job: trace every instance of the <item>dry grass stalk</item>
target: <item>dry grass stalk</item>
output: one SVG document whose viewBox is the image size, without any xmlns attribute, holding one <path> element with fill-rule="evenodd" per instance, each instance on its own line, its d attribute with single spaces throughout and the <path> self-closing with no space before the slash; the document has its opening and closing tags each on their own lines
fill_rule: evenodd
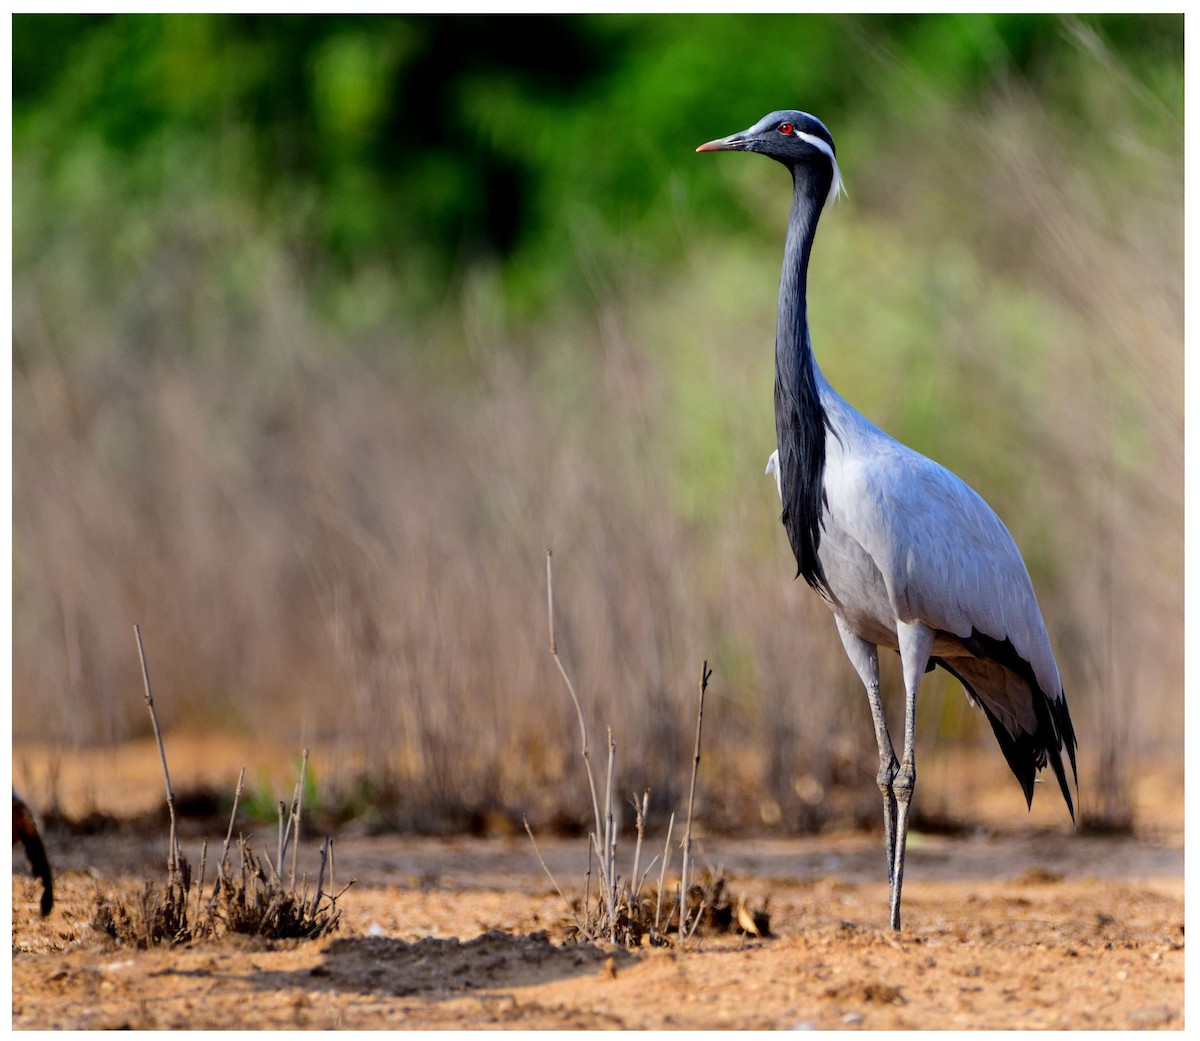
<svg viewBox="0 0 1200 1041">
<path fill-rule="evenodd" d="M 610 726 L 607 731 L 608 743 L 608 762 L 606 782 L 605 811 L 605 843 L 602 856 L 603 868 L 604 894 L 608 909 L 610 933 L 610 941 L 616 942 L 617 903 L 618 899 L 615 864 L 616 840 L 613 809 L 615 762 L 615 746 Z"/>
<path fill-rule="evenodd" d="M 306 746 L 302 752 L 302 758 L 300 776 L 296 786 L 293 804 L 294 810 L 293 818 L 294 824 L 294 831 L 292 835 L 292 841 L 294 842 L 289 884 L 293 888 L 295 887 L 301 818 L 303 790 L 306 779 L 307 766 L 309 755 L 309 750 Z M 325 863 L 322 859 L 322 869 Z"/>
<path fill-rule="evenodd" d="M 552 656 L 565 683 L 576 712 L 580 732 L 581 754 L 584 761 L 591 795 L 595 821 L 595 834 L 599 836 L 601 829 L 601 817 L 588 746 L 588 737 L 586 723 L 580 702 L 574 685 L 558 654 L 554 612 L 552 550 L 546 548 L 547 599 L 550 647 Z"/>
<path fill-rule="evenodd" d="M 680 892 L 680 931 L 681 941 L 686 939 L 689 934 L 686 923 L 689 891 L 689 871 L 691 852 L 693 811 L 700 758 L 704 698 L 708 682 L 712 674 L 707 662 L 703 660 L 699 690 L 696 732 L 683 851 Z M 697 911 L 697 923 L 702 912 L 702 908 Z"/>
<path fill-rule="evenodd" d="M 286 804 L 281 800 L 277 802 L 278 820 L 277 843 L 277 855 L 276 860 L 273 864 L 268 857 L 264 856 L 278 881 L 282 882 L 282 867 L 285 850 L 285 821 L 287 813 Z"/>
<path fill-rule="evenodd" d="M 576 689 L 558 653 L 554 609 L 552 551 L 546 548 L 547 603 L 548 621 L 551 654 L 563 679 L 575 709 L 580 733 L 580 753 L 584 761 L 594 813 L 594 828 L 589 838 L 589 863 L 587 889 L 584 900 L 586 908 L 590 901 L 590 861 L 593 848 L 597 857 L 601 899 L 606 911 L 598 925 L 598 933 L 602 935 L 607 932 L 611 941 L 616 941 L 617 892 L 614 866 L 615 860 L 615 836 L 613 832 L 612 804 L 615 764 L 615 747 L 610 728 L 608 732 L 609 751 L 605 806 L 602 816 L 589 749 L 587 725 Z M 585 931 L 592 931 L 589 919 L 585 912 Z"/>
<path fill-rule="evenodd" d="M 662 901 L 662 895 L 665 890 L 665 876 L 670 858 L 670 843 L 675 816 L 673 811 L 669 819 L 661 866 L 657 893 L 654 928 L 657 933 L 662 931 L 661 917 Z"/>
<path fill-rule="evenodd" d="M 244 765 L 240 772 L 234 796 L 229 825 L 223 845 L 221 859 L 218 865 L 218 875 L 213 894 L 215 899 L 221 883 L 225 878 L 228 864 L 228 854 L 238 807 L 243 789 L 245 773 Z"/>
<path fill-rule="evenodd" d="M 174 884 L 179 858 L 174 794 L 170 779 L 165 749 L 155 709 L 142 638 L 139 625 L 135 623 L 134 629 L 144 686 L 144 693 L 162 763 L 170 823 L 169 846 L 167 867 L 170 884 Z"/>
<path fill-rule="evenodd" d="M 640 806 L 634 800 L 636 837 L 633 866 L 631 877 L 634 888 L 633 899 L 638 900 L 645 878 L 640 875 L 640 864 L 645 828 L 645 820 L 648 808 L 649 789 L 643 792 L 642 802 Z"/>
<path fill-rule="evenodd" d="M 207 839 L 203 839 L 199 872 L 197 887 L 196 918 L 199 918 L 205 878 L 206 868 L 207 846 Z"/>
<path fill-rule="evenodd" d="M 312 907 L 312 914 L 316 914 L 319 906 L 328 862 L 329 846 L 328 836 L 323 843 L 320 853 L 320 863 L 317 882 L 316 893 Z M 294 866 L 293 868 L 293 890 L 294 888 Z"/>
<path fill-rule="evenodd" d="M 581 934 L 585 929 L 576 912 L 575 908 L 562 891 L 552 873 L 547 866 L 538 846 L 531 828 L 526 817 L 522 817 L 526 832 L 529 836 L 539 862 L 555 890 L 563 901 L 574 922 L 577 933 Z M 585 904 L 587 899 L 585 895 Z"/>
<path fill-rule="evenodd" d="M 588 939 L 606 937 L 611 943 L 618 943 L 621 932 L 621 889 L 616 870 L 616 830 L 613 806 L 615 787 L 615 747 L 610 727 L 607 732 L 608 752 L 604 807 L 601 813 L 589 750 L 587 725 L 576 689 L 558 653 L 554 614 L 552 550 L 546 549 L 548 622 L 551 654 L 563 679 L 576 711 L 580 735 L 580 748 L 591 793 L 594 816 L 594 829 L 589 838 L 589 864 L 582 922 L 576 917 L 577 934 Z M 593 915 L 588 909 L 590 902 L 590 862 L 593 849 L 596 855 L 600 889 L 598 914 Z"/>
</svg>

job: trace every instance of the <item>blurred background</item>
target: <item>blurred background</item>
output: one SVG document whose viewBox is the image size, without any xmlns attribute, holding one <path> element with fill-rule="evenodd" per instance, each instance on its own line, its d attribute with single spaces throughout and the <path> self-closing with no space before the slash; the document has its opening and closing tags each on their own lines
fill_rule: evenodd
<svg viewBox="0 0 1200 1041">
<path fill-rule="evenodd" d="M 821 222 L 809 287 L 811 334 L 823 372 L 861 412 L 978 488 L 1012 530 L 1033 576 L 1079 733 L 1082 813 L 1099 827 L 1129 824 L 1139 763 L 1183 762 L 1183 16 L 74 17 L 13 16 L 13 729 L 16 776 L 57 806 L 70 763 L 92 762 L 95 803 L 123 748 L 143 747 L 150 731 L 131 625 L 140 622 L 168 748 L 205 734 L 205 757 L 229 790 L 241 763 L 253 780 L 273 749 L 313 748 L 314 798 L 339 815 L 412 830 L 483 828 L 527 814 L 535 827 L 572 826 L 590 814 L 573 709 L 547 649 L 545 548 L 553 548 L 559 649 L 579 689 L 596 755 L 611 725 L 622 797 L 646 788 L 664 818 L 688 781 L 701 659 L 715 668 L 706 711 L 700 810 L 712 826 L 801 831 L 877 818 L 876 757 L 867 704 L 826 609 L 795 575 L 771 478 L 774 308 L 791 185 L 776 163 L 692 151 L 781 107 L 805 108 L 830 126 L 850 195 Z M 966 815 L 995 788 L 1016 821 L 1026 813 L 984 718 L 940 672 L 921 689 L 922 812 Z M 899 669 L 887 660 L 884 698 L 899 717 Z M 1036 801 L 1057 824 L 1066 816 L 1048 789 Z"/>
</svg>

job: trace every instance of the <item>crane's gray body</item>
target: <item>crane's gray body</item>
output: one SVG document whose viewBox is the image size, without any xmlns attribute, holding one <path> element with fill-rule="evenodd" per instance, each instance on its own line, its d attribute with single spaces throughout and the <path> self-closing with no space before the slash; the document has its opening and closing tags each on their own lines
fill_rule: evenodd
<svg viewBox="0 0 1200 1041">
<path fill-rule="evenodd" d="M 887 435 L 845 402 L 818 372 L 818 387 L 828 423 L 824 484 L 826 502 L 819 555 L 832 597 L 826 601 L 847 629 L 868 644 L 899 650 L 897 623 L 922 623 L 933 631 L 931 652 L 971 685 L 968 694 L 986 704 L 1012 736 L 1037 733 L 1038 723 L 1032 692 L 1023 677 L 979 655 L 968 646 L 975 632 L 1010 643 L 1018 656 L 1029 664 L 1041 690 L 1054 699 L 1063 697 L 1059 674 L 1027 569 L 1010 533 L 987 503 L 952 472 Z"/>
</svg>

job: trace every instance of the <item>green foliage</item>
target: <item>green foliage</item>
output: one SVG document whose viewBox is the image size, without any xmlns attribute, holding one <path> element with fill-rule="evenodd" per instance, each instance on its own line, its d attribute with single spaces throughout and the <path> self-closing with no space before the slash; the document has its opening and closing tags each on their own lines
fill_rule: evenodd
<svg viewBox="0 0 1200 1041">
<path fill-rule="evenodd" d="M 295 790 L 283 792 L 271 777 L 261 772 L 259 778 L 245 790 L 239 803 L 239 816 L 259 824 L 275 824 L 278 820 L 280 801 L 289 806 Z M 309 820 L 320 817 L 326 810 L 322 789 L 310 760 L 303 772 L 304 782 L 302 794 L 302 814 Z M 301 776 L 301 763 L 298 757 L 296 764 L 296 776 Z"/>
<path fill-rule="evenodd" d="M 929 93 L 968 104 L 1017 74 L 1046 85 L 1066 110 L 1103 129 L 1103 110 L 1083 112 L 1096 84 L 1077 96 L 1074 53 L 1098 46 L 1171 112 L 1181 112 L 1181 20 L 1175 17 L 1070 19 L 1027 15 L 865 17 L 712 15 L 544 17 L 221 16 L 207 15 L 15 16 L 13 22 L 14 263 L 17 280 L 38 277 L 39 261 L 66 239 L 86 258 L 64 291 L 91 313 L 107 298 L 101 272 L 126 271 L 130 295 L 173 253 L 184 253 L 189 278 L 211 284 L 212 298 L 191 307 L 235 307 L 262 241 L 297 264 L 318 314 L 344 332 L 365 331 L 439 309 L 476 265 L 498 267 L 504 312 L 513 319 L 529 318 L 560 297 L 622 288 L 629 277 L 675 265 L 695 226 L 744 227 L 754 216 L 727 176 L 690 160 L 698 141 L 742 127 L 771 108 L 795 104 L 819 113 L 848 141 L 881 119 L 911 135 L 939 115 Z M 161 342 L 163 330 L 141 332 Z"/>
<path fill-rule="evenodd" d="M 279 812 L 278 807 L 280 801 L 274 787 L 268 778 L 264 775 L 253 785 L 247 788 L 239 804 L 239 815 L 257 824 L 275 824 L 278 820 Z"/>
</svg>

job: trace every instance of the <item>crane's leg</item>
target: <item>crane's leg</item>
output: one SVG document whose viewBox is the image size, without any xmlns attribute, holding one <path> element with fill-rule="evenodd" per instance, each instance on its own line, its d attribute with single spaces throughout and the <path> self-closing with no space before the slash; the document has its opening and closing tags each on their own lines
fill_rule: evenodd
<svg viewBox="0 0 1200 1041">
<path fill-rule="evenodd" d="M 920 622 L 896 624 L 905 686 L 905 722 L 904 745 L 899 768 L 894 781 L 895 796 L 897 803 L 897 830 L 894 868 L 892 874 L 891 928 L 900 930 L 900 907 L 909 812 L 916 781 L 915 748 L 916 698 L 930 655 L 933 639 L 933 631 Z"/>
<path fill-rule="evenodd" d="M 836 617 L 837 626 L 848 657 L 866 688 L 879 752 L 879 769 L 877 781 L 884 803 L 885 846 L 889 886 L 889 899 L 894 899 L 895 883 L 897 802 L 893 786 L 899 767 L 887 727 L 880 696 L 878 656 L 877 648 L 849 630 L 841 618 Z"/>
</svg>

